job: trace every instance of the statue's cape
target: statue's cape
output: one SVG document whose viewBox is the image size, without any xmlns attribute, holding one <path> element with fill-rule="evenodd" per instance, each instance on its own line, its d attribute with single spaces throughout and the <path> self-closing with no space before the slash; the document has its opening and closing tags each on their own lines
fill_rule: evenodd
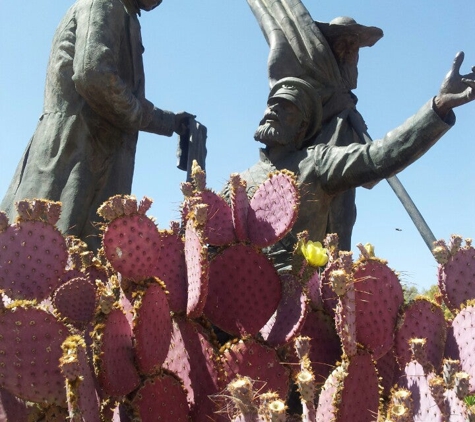
<svg viewBox="0 0 475 422">
<path fill-rule="evenodd" d="M 247 0 L 249 5 L 255 16 L 270 48 L 268 63 L 269 82 L 271 87 L 280 79 L 291 76 L 301 78 L 311 82 L 317 89 L 334 91 L 344 90 L 341 75 L 334 56 L 326 40 L 301 0 Z"/>
</svg>

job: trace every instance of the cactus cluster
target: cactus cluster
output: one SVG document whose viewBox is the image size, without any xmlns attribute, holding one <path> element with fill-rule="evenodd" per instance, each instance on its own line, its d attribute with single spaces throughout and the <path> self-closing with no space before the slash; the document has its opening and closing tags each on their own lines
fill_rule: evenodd
<svg viewBox="0 0 475 422">
<path fill-rule="evenodd" d="M 64 236 L 55 228 L 61 204 L 39 200 L 18 202 L 18 220 L 12 223 L 0 212 L 0 421 L 73 421 L 77 422 L 128 421 L 300 421 L 309 422 L 472 421 L 475 411 L 465 399 L 475 393 L 475 359 L 472 346 L 475 333 L 475 249 L 456 235 L 447 243 L 438 241 L 433 252 L 439 263 L 438 278 L 441 293 L 438 303 L 422 297 L 404 305 L 402 288 L 396 273 L 368 247 L 360 246 L 361 256 L 355 261 L 351 252 L 339 252 L 335 235 L 329 235 L 322 246 L 301 233 L 294 252 L 292 270 L 278 272 L 262 250 L 285 237 L 298 217 L 299 195 L 294 176 L 286 171 L 271 174 L 249 199 L 246 185 L 238 175 L 231 175 L 227 199 L 207 188 L 205 172 L 195 165 L 191 182 L 183 184 L 182 221 L 172 223 L 170 229 L 161 230 L 147 214 L 152 200 L 123 196 L 112 197 L 97 210 L 104 220 L 102 235 L 103 247 L 94 255 L 80 240 Z M 450 322 L 445 319 L 441 304 L 445 303 L 455 317 Z"/>
</svg>

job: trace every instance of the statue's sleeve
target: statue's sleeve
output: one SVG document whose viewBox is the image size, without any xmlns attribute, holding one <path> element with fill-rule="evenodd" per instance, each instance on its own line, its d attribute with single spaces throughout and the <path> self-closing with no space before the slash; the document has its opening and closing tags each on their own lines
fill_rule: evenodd
<svg viewBox="0 0 475 422">
<path fill-rule="evenodd" d="M 125 81 L 121 79 L 117 66 L 118 59 L 122 53 L 120 49 L 121 43 L 128 41 L 128 31 L 126 27 L 126 10 L 120 1 L 112 1 L 90 0 L 78 3 L 78 9 L 75 15 L 77 20 L 73 79 L 77 91 L 86 101 L 94 111 L 115 126 L 130 132 L 139 131 L 145 112 L 140 100 L 133 93 Z M 129 66 L 133 67 L 132 58 Z"/>
<path fill-rule="evenodd" d="M 348 189 L 394 176 L 419 158 L 433 146 L 448 130 L 455 122 L 455 116 L 452 112 L 444 122 L 434 111 L 431 101 L 424 106 L 413 116 L 397 128 L 387 134 L 384 138 L 369 144 L 351 144 L 346 147 L 338 147 L 320 144 L 316 146 L 313 152 L 316 173 L 324 190 L 331 194 L 335 194 Z"/>
</svg>

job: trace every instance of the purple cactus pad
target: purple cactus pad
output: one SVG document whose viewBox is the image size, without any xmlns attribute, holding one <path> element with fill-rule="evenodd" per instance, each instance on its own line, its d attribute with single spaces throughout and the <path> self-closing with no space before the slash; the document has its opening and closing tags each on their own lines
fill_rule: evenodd
<svg viewBox="0 0 475 422">
<path fill-rule="evenodd" d="M 248 245 L 237 244 L 226 249 L 215 257 L 210 263 L 208 300 L 205 307 L 204 312 L 211 322 L 229 334 L 238 336 L 242 334 L 256 335 L 276 311 L 281 299 L 281 281 L 271 261 L 261 252 Z"/>
<path fill-rule="evenodd" d="M 135 338 L 135 351 L 138 367 L 141 373 L 149 375 L 156 371 L 163 363 L 167 355 L 170 343 L 172 332 L 172 324 L 170 314 L 170 310 L 165 292 L 159 284 L 151 284 L 141 297 L 140 304 L 136 312 L 135 324 L 133 329 Z"/>
<path fill-rule="evenodd" d="M 4 290 L 5 294 L 13 299 L 36 300 L 40 301 L 48 297 L 60 283 L 60 278 L 65 270 L 68 255 L 65 241 L 62 235 L 55 227 L 40 221 L 24 221 L 8 227 L 4 232 L 0 233 L 0 288 Z"/>
<path fill-rule="evenodd" d="M 64 387 L 65 380 L 59 368 L 59 360 L 62 355 L 61 345 L 69 334 L 68 328 L 52 315 L 42 310 L 31 307 L 13 307 L 2 312 L 0 320 L 0 386 L 22 399 L 34 402 L 54 404 L 65 406 L 66 402 L 66 395 Z"/>
<path fill-rule="evenodd" d="M 103 235 L 103 243 L 106 256 L 109 261 L 115 270 L 121 273 L 123 277 L 134 280 L 139 281 L 153 276 L 156 265 L 158 249 L 160 242 L 159 234 L 156 226 L 151 219 L 144 215 L 136 214 L 118 218 L 109 223 Z"/>
</svg>

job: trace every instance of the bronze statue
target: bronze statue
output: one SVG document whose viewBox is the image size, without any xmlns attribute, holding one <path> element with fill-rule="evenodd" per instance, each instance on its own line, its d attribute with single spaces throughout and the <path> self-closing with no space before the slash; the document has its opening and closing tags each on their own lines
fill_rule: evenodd
<svg viewBox="0 0 475 422">
<path fill-rule="evenodd" d="M 340 119 L 333 119 L 331 124 L 322 125 L 322 108 L 318 90 L 310 83 L 300 78 L 287 77 L 275 83 L 268 98 L 267 108 L 254 137 L 267 146 L 261 150 L 259 162 L 241 174 L 248 186 L 249 194 L 273 171 L 287 168 L 296 174 L 301 192 L 301 204 L 297 221 L 292 230 L 283 240 L 272 247 L 267 253 L 274 258 L 277 269 L 288 269 L 297 232 L 307 230 L 312 241 L 322 241 L 325 236 L 332 199 L 341 192 L 370 183 L 374 183 L 398 173 L 421 156 L 438 141 L 443 134 L 455 123 L 455 115 L 451 109 L 475 100 L 475 66 L 470 74 L 462 77 L 459 72 L 464 56 L 462 52 L 456 56 L 451 70 L 445 79 L 438 94 L 402 125 L 388 133 L 383 139 L 368 144 L 354 143 L 344 147 L 332 145 L 335 136 L 339 136 L 339 126 L 346 124 Z M 309 137 L 313 141 L 308 144 Z"/>
<path fill-rule="evenodd" d="M 287 77 L 298 77 L 310 83 L 318 92 L 323 111 L 319 118 L 322 122 L 322 134 L 316 138 L 304 140 L 307 145 L 322 142 L 330 145 L 345 146 L 355 143 L 365 143 L 371 141 L 364 120 L 356 109 L 357 99 L 352 90 L 357 87 L 359 48 L 373 46 L 383 35 L 383 31 L 376 27 L 360 25 L 353 18 L 339 17 L 328 23 L 314 21 L 303 4 L 301 0 L 247 0 L 270 47 L 268 62 L 269 79 L 271 88 L 281 79 Z M 355 188 L 348 188 L 343 192 L 333 196 L 327 215 L 327 233 L 339 233 L 341 249 L 351 249 L 351 233 L 356 219 Z M 420 214 L 395 176 L 387 180 L 407 210 L 427 244 L 431 249 L 434 237 Z M 364 183 L 364 187 L 372 187 L 376 182 Z"/>
<path fill-rule="evenodd" d="M 133 175 L 136 146 L 139 130 L 167 136 L 184 131 L 191 114 L 185 112 L 175 113 L 157 108 L 145 97 L 141 33 L 138 17 L 141 10 L 150 11 L 160 4 L 162 0 L 77 0 L 63 18 L 54 36 L 47 73 L 43 112 L 35 132 L 28 145 L 0 207 L 13 220 L 15 216 L 14 202 L 24 199 L 44 198 L 62 202 L 62 212 L 58 227 L 66 234 L 73 234 L 84 239 L 93 250 L 99 246 L 96 209 L 108 198 L 117 194 L 130 194 Z"/>
</svg>

